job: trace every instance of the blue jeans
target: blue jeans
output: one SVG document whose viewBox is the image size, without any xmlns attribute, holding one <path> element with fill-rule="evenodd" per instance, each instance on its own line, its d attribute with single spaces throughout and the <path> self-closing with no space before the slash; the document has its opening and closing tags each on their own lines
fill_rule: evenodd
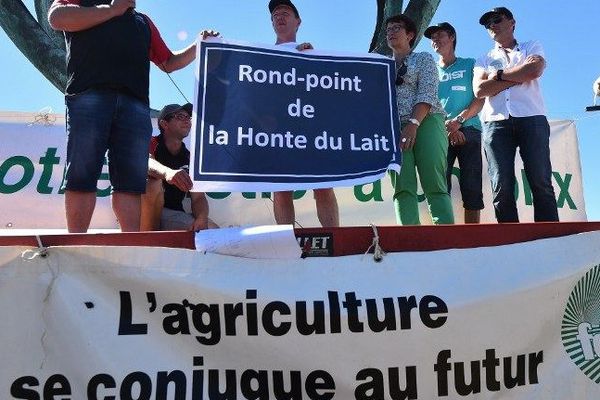
<svg viewBox="0 0 600 400">
<path fill-rule="evenodd" d="M 480 210 L 484 208 L 482 189 L 482 165 L 481 142 L 481 131 L 471 126 L 460 127 L 460 131 L 464 134 L 466 141 L 462 146 L 448 146 L 447 184 L 449 194 L 451 191 L 451 184 L 452 170 L 456 159 L 458 158 L 459 168 L 460 168 L 459 183 L 463 204 L 463 208 L 467 210 Z"/>
<path fill-rule="evenodd" d="M 484 126 L 483 144 L 488 164 L 488 170 L 491 181 L 496 218 L 498 222 L 519 222 L 515 197 L 515 157 L 517 147 L 523 161 L 525 173 L 532 192 L 534 209 L 534 221 L 558 221 L 557 203 L 551 180 L 552 170 L 550 158 L 549 140 L 550 130 L 546 117 L 540 115 L 527 117 L 510 117 L 506 120 L 486 122 Z"/>
<path fill-rule="evenodd" d="M 111 89 L 91 89 L 78 94 L 66 96 L 67 156 L 63 189 L 86 192 L 95 192 L 104 162 L 107 153 L 110 179 L 114 192 L 145 193 L 149 147 L 152 128 L 148 105 L 136 98 Z"/>
</svg>

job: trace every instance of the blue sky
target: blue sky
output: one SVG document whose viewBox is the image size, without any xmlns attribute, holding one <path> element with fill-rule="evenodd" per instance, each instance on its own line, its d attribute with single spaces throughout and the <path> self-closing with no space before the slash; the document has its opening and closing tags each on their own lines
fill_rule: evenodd
<svg viewBox="0 0 600 400">
<path fill-rule="evenodd" d="M 541 40 L 546 52 L 547 66 L 542 83 L 549 119 L 575 119 L 577 124 L 588 220 L 600 221 L 600 158 L 597 154 L 600 149 L 600 112 L 587 113 L 583 110 L 593 102 L 592 83 L 600 74 L 600 60 L 598 18 L 600 14 L 600 0 L 579 0 L 571 2 L 536 0 L 498 2 L 483 0 L 442 0 L 432 23 L 447 21 L 454 25 L 458 34 L 457 53 L 462 56 L 477 57 L 491 48 L 492 41 L 478 22 L 480 15 L 490 8 L 502 5 L 511 9 L 517 22 L 516 36 L 518 40 Z M 219 30 L 226 39 L 273 44 L 274 38 L 266 0 L 137 0 L 138 9 L 151 16 L 168 45 L 175 50 L 188 45 L 200 30 L 208 28 Z M 303 20 L 298 39 L 308 41 L 320 49 L 357 52 L 368 52 L 376 17 L 376 2 L 372 0 L 295 0 Z M 0 77 L 0 110 L 25 111 L 34 112 L 48 106 L 58 113 L 64 113 L 63 96 L 32 66 L 0 29 L 0 51 L 3 56 L 3 65 Z M 150 94 L 152 108 L 159 108 L 168 103 L 185 101 L 166 75 L 153 67 Z M 193 95 L 193 71 L 191 66 L 172 74 L 173 79 L 189 100 Z M 416 50 L 431 51 L 429 40 L 423 39 Z M 25 1 L 26 5 L 33 11 L 33 1 Z"/>
</svg>

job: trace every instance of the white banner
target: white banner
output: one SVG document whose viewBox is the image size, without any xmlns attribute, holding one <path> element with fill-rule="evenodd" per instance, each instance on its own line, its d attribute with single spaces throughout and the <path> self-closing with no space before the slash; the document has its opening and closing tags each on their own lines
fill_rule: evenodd
<svg viewBox="0 0 600 400">
<path fill-rule="evenodd" d="M 23 248 L 0 247 L 0 398 L 27 399 L 262 399 L 504 399 L 600 399 L 599 354 L 600 231 L 512 245 L 486 248 L 388 254 L 381 263 L 374 263 L 372 257 L 354 256 L 281 261 L 248 259 L 199 253 L 194 251 L 152 248 L 69 247 L 49 249 L 48 257 L 22 258 Z"/>
<path fill-rule="evenodd" d="M 59 191 L 66 152 L 66 137 L 63 116 L 49 114 L 44 117 L 31 113 L 0 112 L 0 224 L 0 228 L 32 229 L 33 228 L 65 228 L 63 196 Z M 553 182 L 558 202 L 560 221 L 586 221 L 586 215 L 576 129 L 574 121 L 551 121 L 551 150 L 553 169 Z M 336 188 L 340 211 L 342 226 L 363 226 L 373 223 L 379 225 L 395 225 L 390 179 L 385 178 L 377 183 L 347 188 Z M 209 193 L 211 218 L 220 226 L 261 225 L 274 223 L 271 193 Z M 91 228 L 116 228 L 116 223 L 109 202 L 110 187 L 106 167 L 98 185 L 99 196 Z M 298 198 L 296 202 L 296 220 L 305 227 L 318 225 L 312 192 L 296 192 Z M 522 164 L 517 155 L 518 208 L 522 222 L 533 221 L 533 210 L 530 190 L 523 182 Z M 482 222 L 495 222 L 487 167 L 484 163 L 483 187 L 485 208 L 482 212 Z M 456 221 L 461 223 L 463 214 L 457 179 L 455 176 L 452 192 Z M 429 223 L 425 203 L 422 202 L 422 223 Z"/>
</svg>

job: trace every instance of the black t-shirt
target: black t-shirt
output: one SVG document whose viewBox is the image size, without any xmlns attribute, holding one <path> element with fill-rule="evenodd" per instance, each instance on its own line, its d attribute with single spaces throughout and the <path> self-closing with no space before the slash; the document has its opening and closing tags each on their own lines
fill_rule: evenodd
<svg viewBox="0 0 600 400">
<path fill-rule="evenodd" d="M 74 32 L 65 32 L 67 51 L 67 81 L 66 94 L 77 94 L 91 88 L 103 88 L 116 89 L 134 96 L 148 104 L 149 71 L 150 67 L 151 27 L 147 17 L 137 12 L 127 12 L 122 15 L 85 30 Z M 81 0 L 80 7 L 91 7 L 102 4 L 111 4 L 109 0 Z"/>
<path fill-rule="evenodd" d="M 163 135 L 161 134 L 152 138 L 151 145 L 151 153 L 158 162 L 172 169 L 177 170 L 189 165 L 190 153 L 183 142 L 179 153 L 175 155 L 171 154 L 165 145 Z M 186 193 L 181 191 L 175 186 L 163 181 L 163 186 L 165 190 L 164 195 L 164 207 L 175 210 L 184 211 L 183 208 L 182 202 L 185 197 Z"/>
</svg>

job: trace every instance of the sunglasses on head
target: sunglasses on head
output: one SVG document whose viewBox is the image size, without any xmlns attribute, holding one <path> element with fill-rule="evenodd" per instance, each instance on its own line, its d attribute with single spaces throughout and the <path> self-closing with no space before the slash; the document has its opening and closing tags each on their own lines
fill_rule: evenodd
<svg viewBox="0 0 600 400">
<path fill-rule="evenodd" d="M 397 71 L 395 83 L 397 85 L 402 85 L 404 82 L 404 78 L 402 78 L 406 75 L 407 71 L 407 65 L 403 63 L 402 65 Z"/>
<path fill-rule="evenodd" d="M 493 16 L 488 19 L 485 24 L 485 28 L 488 29 L 490 28 L 492 24 L 498 24 L 504 20 L 503 16 L 499 15 L 495 15 L 497 16 Z"/>
</svg>

